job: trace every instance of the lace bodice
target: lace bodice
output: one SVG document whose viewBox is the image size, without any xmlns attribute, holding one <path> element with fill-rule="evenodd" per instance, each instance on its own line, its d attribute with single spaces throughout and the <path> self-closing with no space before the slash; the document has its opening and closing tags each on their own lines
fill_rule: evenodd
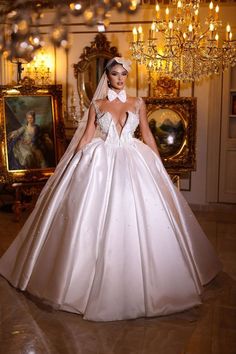
<svg viewBox="0 0 236 354">
<path fill-rule="evenodd" d="M 96 117 L 97 124 L 102 134 L 102 138 L 108 143 L 120 145 L 124 143 L 131 143 L 133 139 L 134 132 L 139 124 L 139 105 L 137 105 L 136 112 L 127 111 L 127 118 L 123 127 L 119 133 L 116 126 L 115 120 L 110 112 L 101 112 L 96 102 L 93 102 L 95 109 L 96 113 Z"/>
</svg>

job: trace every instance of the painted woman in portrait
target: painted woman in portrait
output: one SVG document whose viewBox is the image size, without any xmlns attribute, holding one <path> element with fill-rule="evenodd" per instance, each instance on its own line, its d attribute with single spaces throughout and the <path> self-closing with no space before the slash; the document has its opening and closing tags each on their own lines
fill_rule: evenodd
<svg viewBox="0 0 236 354">
<path fill-rule="evenodd" d="M 28 111 L 26 114 L 26 124 L 22 126 L 18 129 L 13 131 L 8 134 L 8 155 L 9 169 L 13 170 L 18 169 L 47 168 L 47 164 L 42 150 L 42 143 L 40 126 L 35 123 L 35 111 Z"/>
</svg>

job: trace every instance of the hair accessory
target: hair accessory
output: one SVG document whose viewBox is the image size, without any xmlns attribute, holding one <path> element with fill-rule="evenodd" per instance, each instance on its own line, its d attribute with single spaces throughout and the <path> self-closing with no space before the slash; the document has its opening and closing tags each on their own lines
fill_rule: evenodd
<svg viewBox="0 0 236 354">
<path fill-rule="evenodd" d="M 124 59 L 126 58 L 120 57 L 115 57 L 108 61 L 108 62 L 105 68 L 109 70 L 109 68 L 115 61 L 117 64 L 121 64 L 125 70 L 127 70 L 129 72 L 131 68 L 131 61 L 129 60 Z"/>
</svg>

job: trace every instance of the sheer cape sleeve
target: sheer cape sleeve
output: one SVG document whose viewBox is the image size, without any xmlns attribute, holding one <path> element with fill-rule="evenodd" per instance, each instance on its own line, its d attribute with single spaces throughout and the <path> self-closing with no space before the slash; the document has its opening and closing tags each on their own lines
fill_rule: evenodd
<svg viewBox="0 0 236 354">
<path fill-rule="evenodd" d="M 82 156 L 82 150 L 76 153 L 76 149 L 80 140 L 84 133 L 87 124 L 89 108 L 87 108 L 81 120 L 69 145 L 64 154 L 60 160 L 52 176 L 48 180 L 46 184 L 42 190 L 37 203 L 40 202 L 41 198 L 50 190 L 55 188 L 57 184 L 61 181 L 66 170 L 68 165 L 70 164 L 74 157 L 74 156 L 78 154 Z M 94 95 L 92 101 L 93 102 L 98 99 L 102 99 L 106 97 L 108 89 L 108 82 L 106 73 L 105 71 L 101 78 Z M 94 136 L 96 137 L 100 135 L 100 134 L 97 128 Z"/>
</svg>

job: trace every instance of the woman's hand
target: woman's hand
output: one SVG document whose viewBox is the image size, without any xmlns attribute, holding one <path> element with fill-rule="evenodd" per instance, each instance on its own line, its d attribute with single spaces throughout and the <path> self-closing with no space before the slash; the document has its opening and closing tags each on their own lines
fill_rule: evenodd
<svg viewBox="0 0 236 354">
<path fill-rule="evenodd" d="M 13 139 L 17 136 L 17 133 L 13 131 L 14 132 L 9 133 L 7 138 L 9 141 Z"/>
</svg>

